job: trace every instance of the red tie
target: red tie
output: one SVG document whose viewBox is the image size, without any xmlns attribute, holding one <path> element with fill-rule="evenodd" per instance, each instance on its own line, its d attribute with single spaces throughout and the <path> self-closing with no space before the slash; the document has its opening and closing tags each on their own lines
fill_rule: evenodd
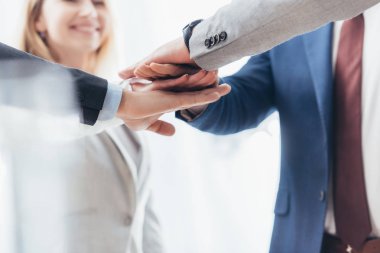
<svg viewBox="0 0 380 253">
<path fill-rule="evenodd" d="M 335 219 L 338 236 L 346 243 L 355 249 L 360 250 L 364 242 L 371 232 L 371 226 L 365 187 L 362 151 L 361 126 L 361 94 L 362 72 L 362 60 L 364 33 L 364 18 L 362 14 L 352 19 L 345 21 L 342 28 L 336 65 L 335 80 L 335 149 L 334 197 Z"/>
</svg>

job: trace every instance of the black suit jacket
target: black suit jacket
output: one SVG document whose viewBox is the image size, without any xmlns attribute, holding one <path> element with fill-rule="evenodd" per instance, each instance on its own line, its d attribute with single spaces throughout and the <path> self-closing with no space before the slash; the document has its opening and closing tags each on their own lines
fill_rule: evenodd
<svg viewBox="0 0 380 253">
<path fill-rule="evenodd" d="M 44 60 L 27 53 L 17 50 L 1 43 L 0 44 L 0 60 L 5 66 L 8 61 L 19 61 L 22 66 L 18 67 L 6 68 L 0 69 L 0 85 L 3 81 L 1 79 L 15 79 L 20 78 L 20 75 L 32 75 L 37 71 L 49 71 L 49 75 L 56 70 L 58 72 L 66 71 L 71 75 L 74 85 L 74 87 L 78 104 L 81 109 L 81 122 L 90 125 L 94 125 L 98 117 L 99 113 L 102 108 L 107 90 L 107 80 L 98 77 L 76 69 L 68 68 Z M 61 94 L 51 94 L 54 96 L 58 96 Z M 24 105 L 15 105 L 19 107 Z"/>
</svg>

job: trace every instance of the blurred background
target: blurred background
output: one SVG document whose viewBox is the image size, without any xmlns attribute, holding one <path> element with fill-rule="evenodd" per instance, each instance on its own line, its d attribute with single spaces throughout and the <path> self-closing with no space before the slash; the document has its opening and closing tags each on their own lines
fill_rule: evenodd
<svg viewBox="0 0 380 253">
<path fill-rule="evenodd" d="M 164 242 L 167 253 L 199 253 L 207 252 L 224 253 L 237 252 L 241 253 L 268 252 L 273 222 L 273 211 L 278 180 L 280 147 L 279 140 L 279 128 L 277 115 L 273 115 L 257 129 L 229 136 L 215 136 L 200 132 L 175 119 L 173 115 L 166 115 L 165 119 L 176 125 L 177 132 L 174 137 L 168 138 L 145 133 L 149 143 L 152 157 L 154 190 L 158 212 L 162 222 Z M 116 20 L 118 63 L 119 68 L 115 70 L 115 77 L 118 70 L 137 61 L 165 42 L 180 36 L 183 26 L 193 20 L 210 16 L 221 6 L 228 4 L 228 0 L 194 0 L 190 2 L 183 0 L 111 0 Z M 21 28 L 24 5 L 24 0 L 0 1 L 0 41 L 17 48 L 18 36 Z M 221 76 L 232 74 L 240 68 L 248 59 L 243 59 L 219 70 Z M 7 177 L 1 172 L 4 161 L 0 156 L 0 182 L 4 182 Z M 0 150 L 8 148 L 0 146 Z"/>
</svg>

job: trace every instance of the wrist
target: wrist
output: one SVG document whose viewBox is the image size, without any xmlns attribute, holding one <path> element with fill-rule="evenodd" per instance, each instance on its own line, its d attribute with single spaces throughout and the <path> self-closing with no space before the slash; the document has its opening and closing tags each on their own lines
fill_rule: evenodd
<svg viewBox="0 0 380 253">
<path fill-rule="evenodd" d="M 184 52 L 182 53 L 186 55 L 186 59 L 185 62 L 181 55 L 181 60 L 177 62 L 180 63 L 184 63 L 195 64 L 194 60 L 192 60 L 190 56 L 190 52 L 186 45 L 186 44 L 183 38 L 179 37 L 177 42 L 176 44 L 178 45 L 179 49 L 176 51 L 180 52 Z"/>
<path fill-rule="evenodd" d="M 155 63 L 168 64 L 190 64 L 196 66 L 195 62 L 194 60 L 190 58 L 190 54 L 186 46 L 182 37 L 178 37 L 172 41 L 162 46 L 154 51 L 154 52 L 150 58 L 145 64 L 149 64 L 155 62 Z"/>
<path fill-rule="evenodd" d="M 194 60 L 192 59 L 191 59 L 189 50 L 188 50 L 182 37 L 179 37 L 171 42 L 171 46 L 169 47 L 172 53 L 172 61 L 169 63 L 180 64 L 189 64 L 198 67 Z"/>
<path fill-rule="evenodd" d="M 125 117 L 127 108 L 128 92 L 127 90 L 123 90 L 119 106 L 116 113 L 116 117 L 123 119 Z"/>
</svg>

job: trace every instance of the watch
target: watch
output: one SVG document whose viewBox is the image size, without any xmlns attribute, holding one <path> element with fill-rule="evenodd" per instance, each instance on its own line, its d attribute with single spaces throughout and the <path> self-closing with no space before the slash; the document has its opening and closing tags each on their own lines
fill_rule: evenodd
<svg viewBox="0 0 380 253">
<path fill-rule="evenodd" d="M 189 45 L 190 39 L 191 38 L 194 27 L 199 24 L 199 23 L 203 21 L 203 19 L 199 19 L 190 23 L 184 27 L 182 31 L 183 31 L 183 36 L 185 44 L 189 51 L 190 51 Z"/>
</svg>

